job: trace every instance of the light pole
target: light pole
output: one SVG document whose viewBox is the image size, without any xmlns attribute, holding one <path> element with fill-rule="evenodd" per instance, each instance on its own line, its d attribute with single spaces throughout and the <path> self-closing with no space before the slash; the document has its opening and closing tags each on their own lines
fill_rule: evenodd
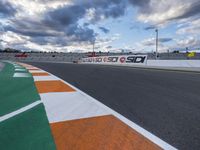
<svg viewBox="0 0 200 150">
<path fill-rule="evenodd" d="M 158 53 L 158 29 L 155 30 L 156 34 L 156 59 L 157 61 Z"/>
<path fill-rule="evenodd" d="M 92 57 L 95 57 L 95 39 L 93 42 L 93 48 Z"/>
<path fill-rule="evenodd" d="M 93 43 L 93 54 L 94 52 L 95 44 L 95 40 Z"/>
</svg>

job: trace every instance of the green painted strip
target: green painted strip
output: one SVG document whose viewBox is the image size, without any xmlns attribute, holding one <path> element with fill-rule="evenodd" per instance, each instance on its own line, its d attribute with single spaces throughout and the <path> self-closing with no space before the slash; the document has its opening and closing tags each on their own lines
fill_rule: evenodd
<svg viewBox="0 0 200 150">
<path fill-rule="evenodd" d="M 5 63 L 5 67 L 3 69 L 0 73 L 0 116 L 2 116 L 9 113 L 14 111 L 34 102 L 35 101 L 40 100 L 37 90 L 34 84 L 32 76 L 30 77 L 32 78 L 13 78 L 14 72 L 15 74 L 15 69 L 13 65 L 7 62 L 3 62 Z"/>
<path fill-rule="evenodd" d="M 40 104 L 35 107 L 27 111 L 0 123 L 0 149 L 9 150 L 52 150 L 56 149 L 55 145 L 51 132 L 50 128 L 48 124 L 47 116 L 46 116 L 43 104 Z"/>
<path fill-rule="evenodd" d="M 39 104 L 31 108 L 4 120 L 0 124 L 0 149 L 13 150 L 13 149 L 26 150 L 52 150 L 56 149 L 55 145 L 46 114 L 43 104 Z M 41 99 L 35 86 L 34 81 L 32 76 L 27 70 L 23 71 L 17 71 L 13 64 L 8 62 L 4 62 L 5 65 L 3 69 L 0 73 L 0 116 L 5 116 L 14 112 L 18 111 L 23 108 Z M 12 77 L 17 74 L 23 74 L 30 75 L 30 77 Z M 22 69 L 26 69 L 23 67 L 16 67 Z"/>
<path fill-rule="evenodd" d="M 12 64 L 6 63 L 4 68 L 0 74 L 0 116 L 2 116 L 9 113 L 21 108 L 38 100 L 40 100 L 38 93 L 33 81 L 31 74 L 29 72 L 30 77 L 28 79 L 27 77 L 13 78 L 14 72 L 14 67 Z"/>
<path fill-rule="evenodd" d="M 14 66 L 11 64 L 7 62 L 3 62 L 5 66 L 4 67 L 2 71 L 0 73 L 0 80 L 2 78 L 6 78 L 7 77 L 8 78 L 13 76 L 14 72 Z"/>
<path fill-rule="evenodd" d="M 2 71 L 4 67 L 4 63 L 0 62 L 0 73 Z"/>
</svg>

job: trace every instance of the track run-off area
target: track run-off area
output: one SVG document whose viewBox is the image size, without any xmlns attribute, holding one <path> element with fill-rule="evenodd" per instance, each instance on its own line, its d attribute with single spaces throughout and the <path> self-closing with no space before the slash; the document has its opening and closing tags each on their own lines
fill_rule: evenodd
<svg viewBox="0 0 200 150">
<path fill-rule="evenodd" d="M 147 130 L 178 149 L 199 149 L 200 145 L 200 78 L 200 74 L 198 73 L 174 71 L 134 68 L 126 67 L 95 65 L 72 64 L 64 63 L 35 63 L 30 64 L 40 68 L 53 74 L 80 89 L 84 92 L 95 98 L 112 109 L 121 114 L 130 120 Z"/>
</svg>

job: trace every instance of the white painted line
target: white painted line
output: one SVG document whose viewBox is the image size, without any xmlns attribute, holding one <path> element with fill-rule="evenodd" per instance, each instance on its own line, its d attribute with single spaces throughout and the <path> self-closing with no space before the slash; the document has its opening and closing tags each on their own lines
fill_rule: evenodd
<svg viewBox="0 0 200 150">
<path fill-rule="evenodd" d="M 27 69 L 39 69 L 39 68 L 32 66 L 23 66 Z M 40 70 L 41 70 L 41 69 L 40 68 Z"/>
<path fill-rule="evenodd" d="M 24 69 L 15 69 L 15 71 L 27 72 L 26 71 L 28 70 Z"/>
<path fill-rule="evenodd" d="M 11 64 L 15 67 L 24 67 L 18 64 L 13 64 L 13 63 Z"/>
<path fill-rule="evenodd" d="M 61 92 L 59 93 L 52 93 L 40 94 L 41 99 L 45 106 L 45 109 L 47 113 L 48 118 L 50 123 L 52 123 L 70 120 L 74 120 L 84 118 L 96 117 L 98 116 L 111 115 L 111 113 L 106 109 L 102 107 L 101 107 L 93 101 L 92 101 L 78 92 L 69 93 L 67 92 Z"/>
<path fill-rule="evenodd" d="M 33 77 L 28 73 L 14 73 L 13 77 Z"/>
<path fill-rule="evenodd" d="M 60 80 L 60 79 L 54 76 L 50 75 L 51 76 L 33 76 L 35 82 L 36 81 L 49 81 L 49 80 L 53 81 Z"/>
<path fill-rule="evenodd" d="M 15 111 L 0 117 L 0 122 L 4 121 L 19 114 L 24 112 L 40 104 L 41 103 L 43 102 L 39 100 L 40 101 L 37 101 L 26 106 L 19 109 Z"/>
<path fill-rule="evenodd" d="M 24 69 L 26 68 L 19 66 L 21 67 L 13 67 L 16 69 Z"/>
<path fill-rule="evenodd" d="M 30 73 L 45 73 L 45 71 L 41 70 L 29 70 Z"/>
<path fill-rule="evenodd" d="M 162 149 L 169 150 L 177 150 L 177 149 L 169 144 L 158 137 L 154 135 L 148 131 L 141 127 L 135 123 L 131 121 L 115 111 L 108 107 L 92 97 L 87 94 L 83 92 L 79 89 L 70 84 L 63 80 L 59 78 L 59 79 L 73 88 L 78 92 L 80 92 L 80 93 L 83 97 L 87 97 L 87 99 L 92 101 L 96 103 L 96 104 L 100 106 L 112 114 L 123 122 L 128 125 L 133 129 L 151 141 L 162 148 Z M 53 76 L 55 76 L 48 72 L 46 72 Z"/>
</svg>

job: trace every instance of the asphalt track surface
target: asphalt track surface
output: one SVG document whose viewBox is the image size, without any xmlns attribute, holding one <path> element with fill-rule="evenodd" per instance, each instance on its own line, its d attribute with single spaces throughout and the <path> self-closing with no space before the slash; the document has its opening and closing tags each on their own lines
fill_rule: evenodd
<svg viewBox="0 0 200 150">
<path fill-rule="evenodd" d="M 189 150 L 200 150 L 200 74 L 196 73 L 191 73 L 171 71 L 142 69 L 126 67 L 91 65 L 70 64 L 62 63 L 30 63 L 59 77 L 70 83 L 108 106 L 157 136 L 178 149 Z"/>
</svg>

